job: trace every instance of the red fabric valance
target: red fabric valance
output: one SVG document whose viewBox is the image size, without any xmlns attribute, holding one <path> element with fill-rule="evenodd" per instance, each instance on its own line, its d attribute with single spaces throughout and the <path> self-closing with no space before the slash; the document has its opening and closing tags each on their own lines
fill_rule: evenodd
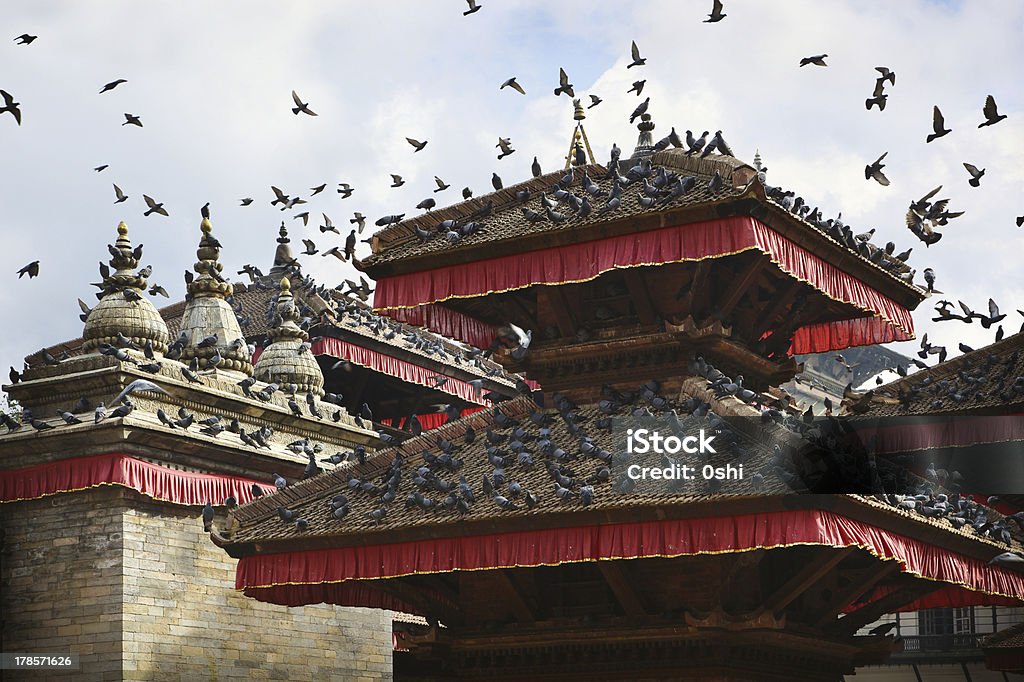
<svg viewBox="0 0 1024 682">
<path fill-rule="evenodd" d="M 968 591 L 961 597 L 975 604 L 1024 603 L 1024 576 L 939 547 L 822 510 L 797 510 L 737 516 L 654 521 L 445 538 L 427 538 L 417 541 L 244 556 L 236 568 L 236 589 L 261 600 L 288 598 L 290 603 L 318 603 L 327 597 L 322 585 L 354 580 L 368 580 L 413 574 L 546 565 L 619 558 L 670 557 L 803 545 L 863 548 L 883 560 L 899 560 L 903 572 L 948 583 Z M 301 587 L 289 593 L 287 586 Z"/>
<path fill-rule="evenodd" d="M 170 468 L 122 454 L 105 454 L 59 460 L 17 469 L 0 470 L 0 503 L 32 499 L 104 485 L 121 485 L 154 499 L 185 505 L 222 504 L 227 497 L 234 497 L 240 505 L 253 499 L 251 484 L 256 483 L 267 493 L 274 492 L 275 486 L 240 477 L 190 472 Z"/>
<path fill-rule="evenodd" d="M 444 424 L 447 420 L 447 415 L 443 413 L 429 413 L 416 416 L 424 430 L 431 430 Z M 466 416 L 487 408 L 482 407 L 464 408 L 460 413 L 460 417 Z M 392 425 L 392 419 L 381 419 L 380 423 L 388 426 Z M 395 428 L 400 429 L 404 427 L 405 420 L 403 417 Z"/>
<path fill-rule="evenodd" d="M 395 377 L 407 382 L 430 387 L 479 405 L 489 406 L 491 402 L 483 398 L 469 383 L 450 376 L 441 386 L 437 386 L 433 378 L 441 373 L 392 356 L 332 337 L 324 337 L 312 346 L 311 351 L 317 355 L 326 354 Z"/>
<path fill-rule="evenodd" d="M 587 281 L 613 269 L 699 260 L 755 250 L 765 253 L 783 271 L 812 286 L 828 297 L 864 311 L 862 318 L 808 326 L 795 336 L 792 353 L 808 353 L 842 349 L 852 345 L 913 339 L 913 323 L 908 309 L 751 217 L 739 216 L 695 223 L 534 251 L 378 279 L 375 292 L 375 309 L 406 322 L 420 325 L 479 347 L 487 347 L 493 337 L 488 326 L 460 315 L 443 315 L 436 305 L 424 311 L 423 307 L 453 299 L 514 290 L 540 284 L 551 285 Z"/>
<path fill-rule="evenodd" d="M 881 453 L 897 453 L 942 448 L 1024 441 L 1024 419 L 1020 416 L 983 416 L 954 415 L 945 417 L 924 416 L 910 423 L 890 424 L 890 419 L 862 424 L 854 422 L 854 426 L 862 441 L 872 443 L 875 451 Z M 911 419 L 895 417 L 891 420 Z"/>
</svg>

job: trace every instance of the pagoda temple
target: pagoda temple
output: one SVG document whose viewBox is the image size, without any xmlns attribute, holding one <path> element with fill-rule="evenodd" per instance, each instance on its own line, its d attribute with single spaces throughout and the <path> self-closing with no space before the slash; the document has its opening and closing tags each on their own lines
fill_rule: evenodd
<svg viewBox="0 0 1024 682">
<path fill-rule="evenodd" d="M 795 455 L 831 437 L 834 420 L 797 419 L 774 387 L 800 370 L 791 356 L 913 338 L 911 311 L 926 297 L 903 262 L 852 234 L 849 227 L 802 210 L 753 167 L 725 154 L 697 156 L 652 140 L 653 121 L 645 117 L 634 156 L 596 165 L 575 140 L 567 168 L 383 229 L 372 238 L 373 253 L 359 265 L 376 283 L 374 311 L 486 350 L 509 369 L 524 373 L 542 387 L 404 441 L 235 509 L 210 535 L 237 563 L 236 588 L 258 601 L 294 606 L 323 603 L 394 610 L 421 617 L 397 628 L 396 678 L 405 679 L 839 680 L 859 666 L 880 662 L 901 645 L 892 635 L 857 633 L 885 613 L 942 606 L 1024 604 L 1024 574 L 990 560 L 1020 548 L 1020 534 L 1001 512 L 959 491 L 947 494 L 923 473 L 868 456 L 866 484 L 843 494 L 807 495 L 843 458 Z M 688 461 L 698 468 L 745 467 L 743 476 L 711 476 L 665 489 L 630 480 L 614 420 L 654 414 L 710 429 L 722 445 L 712 454 Z M 933 498 L 986 521 L 983 530 L 930 513 Z M 861 410 L 874 396 L 851 396 L 851 409 Z"/>
</svg>

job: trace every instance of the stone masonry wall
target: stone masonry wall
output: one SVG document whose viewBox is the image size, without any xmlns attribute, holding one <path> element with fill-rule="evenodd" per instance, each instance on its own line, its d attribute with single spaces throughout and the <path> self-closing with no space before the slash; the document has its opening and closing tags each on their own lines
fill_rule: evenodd
<svg viewBox="0 0 1024 682">
<path fill-rule="evenodd" d="M 390 612 L 320 605 L 292 609 L 258 602 L 234 591 L 235 561 L 210 542 L 202 527 L 199 509 L 156 502 L 120 487 L 103 487 L 0 506 L 0 651 L 34 653 L 78 652 L 81 668 L 62 677 L 56 672 L 0 671 L 0 680 L 248 680 L 252 679 L 377 681 L 392 679 Z"/>
<path fill-rule="evenodd" d="M 0 652 L 33 654 L 77 652 L 80 656 L 80 671 L 53 671 L 0 670 L 0 679 L 5 681 L 74 679 L 121 680 L 121 620 L 122 516 L 126 507 L 121 491 L 113 487 L 98 487 L 84 491 L 0 505 Z"/>
<path fill-rule="evenodd" d="M 235 562 L 211 542 L 203 529 L 198 509 L 141 502 L 126 512 L 124 519 L 124 680 L 200 679 L 205 680 L 391 680 L 391 618 L 389 612 L 322 605 L 290 608 L 258 602 L 234 590 Z"/>
</svg>

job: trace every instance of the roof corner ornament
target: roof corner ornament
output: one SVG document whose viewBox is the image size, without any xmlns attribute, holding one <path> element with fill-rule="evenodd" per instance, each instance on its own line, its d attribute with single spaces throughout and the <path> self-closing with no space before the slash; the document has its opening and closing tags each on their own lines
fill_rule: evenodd
<svg viewBox="0 0 1024 682">
<path fill-rule="evenodd" d="M 655 125 L 650 114 L 645 112 L 640 116 L 641 120 L 637 125 L 639 132 L 637 143 L 632 156 L 634 158 L 650 156 L 654 153 L 654 143 L 652 133 L 655 127 Z"/>
</svg>

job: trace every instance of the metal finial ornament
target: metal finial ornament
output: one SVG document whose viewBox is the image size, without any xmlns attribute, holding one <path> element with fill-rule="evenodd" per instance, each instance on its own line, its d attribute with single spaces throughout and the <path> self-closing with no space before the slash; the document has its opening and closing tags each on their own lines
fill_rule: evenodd
<svg viewBox="0 0 1024 682">
<path fill-rule="evenodd" d="M 292 268 L 297 268 L 298 264 L 297 260 L 292 253 L 289 245 L 290 241 L 285 223 L 282 221 L 279 231 L 279 235 L 272 268 L 269 274 L 275 279 L 287 272 Z"/>
<path fill-rule="evenodd" d="M 596 161 L 583 125 L 583 121 L 586 116 L 579 99 L 573 99 L 575 126 L 573 132 L 568 152 L 565 158 L 565 164 L 564 169 L 568 169 L 573 165 L 584 165 L 588 157 L 590 163 L 595 165 Z M 582 157 L 582 163 L 580 163 L 581 159 L 581 155 L 578 148 L 581 147 L 581 139 L 587 155 Z"/>
<path fill-rule="evenodd" d="M 649 113 L 644 113 L 640 116 L 641 120 L 637 125 L 639 132 L 637 143 L 633 153 L 632 157 L 648 156 L 652 155 L 654 151 L 654 144 L 652 132 L 656 126 Z"/>
<path fill-rule="evenodd" d="M 760 171 L 762 168 L 762 161 L 761 157 L 759 153 L 759 149 L 756 149 L 753 161 L 753 165 L 756 170 Z"/>
</svg>

